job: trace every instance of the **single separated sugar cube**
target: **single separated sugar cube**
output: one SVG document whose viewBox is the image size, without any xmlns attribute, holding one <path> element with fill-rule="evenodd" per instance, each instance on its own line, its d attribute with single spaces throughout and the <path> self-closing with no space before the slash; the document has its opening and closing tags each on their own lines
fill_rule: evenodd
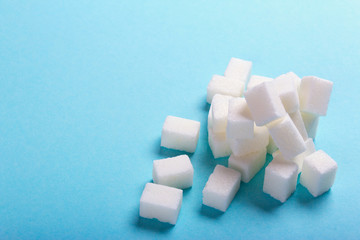
<svg viewBox="0 0 360 240">
<path fill-rule="evenodd" d="M 155 218 L 162 222 L 167 222 L 171 224 L 175 225 L 179 214 L 182 202 L 183 190 L 175 188 L 157 184 L 147 183 L 141 197 L 140 202 L 140 216 L 146 218 L 152 219 Z"/>
<path fill-rule="evenodd" d="M 272 78 L 261 76 L 256 75 L 252 75 L 250 78 L 250 79 L 247 85 L 247 89 L 249 89 L 263 82 L 268 82 L 273 80 Z"/>
<path fill-rule="evenodd" d="M 266 127 L 259 127 L 255 125 L 254 128 L 254 134 L 253 138 L 245 139 L 228 139 L 229 144 L 233 154 L 236 156 L 242 156 L 246 155 L 250 153 L 256 152 L 261 150 L 267 146 L 269 141 L 269 132 Z"/>
<path fill-rule="evenodd" d="M 225 77 L 228 77 L 236 79 L 244 83 L 245 85 L 248 80 L 251 73 L 252 63 L 251 61 L 248 61 L 236 58 L 231 58 L 227 67 L 224 74 Z"/>
<path fill-rule="evenodd" d="M 309 138 L 315 139 L 319 122 L 319 116 L 310 113 L 302 112 L 301 111 L 301 115 L 307 132 Z"/>
<path fill-rule="evenodd" d="M 297 182 L 297 176 L 298 168 L 296 163 L 288 161 L 284 161 L 276 159 L 273 159 L 268 165 L 265 169 L 265 174 L 263 187 L 263 191 L 283 203 L 288 199 L 291 194 L 295 191 Z"/>
<path fill-rule="evenodd" d="M 308 77 L 303 77 L 301 82 L 299 95 L 300 99 L 300 107 L 301 111 L 311 113 L 320 116 L 326 116 L 329 101 L 332 90 L 333 84 L 331 81 L 323 79 L 313 76 L 306 76 Z"/>
<path fill-rule="evenodd" d="M 299 132 L 303 138 L 304 140 L 308 139 L 308 136 L 306 128 L 300 112 L 299 110 L 293 113 L 289 114 L 289 115 L 291 119 L 294 123 Z"/>
<path fill-rule="evenodd" d="M 244 89 L 244 83 L 236 79 L 231 78 L 218 75 L 213 75 L 213 76 L 207 87 L 207 103 L 211 103 L 213 98 L 215 94 L 230 95 L 228 96 L 238 97 L 242 96 Z"/>
<path fill-rule="evenodd" d="M 228 115 L 229 102 L 232 97 L 224 95 L 218 94 L 216 94 L 213 99 L 211 104 L 212 114 L 212 130 L 216 133 L 221 133 L 226 132 L 226 130 Z"/>
<path fill-rule="evenodd" d="M 182 189 L 188 188 L 192 186 L 193 182 L 193 178 L 194 170 L 190 160 L 188 156 L 184 154 L 174 157 L 158 160 L 153 160 L 153 179 L 154 183 Z"/>
<path fill-rule="evenodd" d="M 328 155 L 322 150 L 318 150 L 305 158 L 303 163 L 303 167 L 302 172 L 300 178 L 300 183 L 309 190 L 310 193 L 315 197 L 320 195 L 327 191 L 331 188 L 333 184 L 335 179 L 336 173 L 338 167 L 336 162 Z"/>
<path fill-rule="evenodd" d="M 271 122 L 286 115 L 286 112 L 273 82 L 263 82 L 247 90 L 244 94 L 246 100 L 251 113 L 254 120 L 257 126 L 262 126 Z"/>
<path fill-rule="evenodd" d="M 240 188 L 241 176 L 240 172 L 229 168 L 227 168 L 221 165 L 216 165 L 216 166 L 213 172 L 210 176 L 203 190 L 203 204 L 212 207 L 221 211 L 225 212 L 228 207 L 239 189 Z"/>
<path fill-rule="evenodd" d="M 161 146 L 166 148 L 184 151 L 192 153 L 195 152 L 199 136 L 200 126 L 200 122 L 192 120 L 171 116 L 168 116 L 165 120 L 162 130 L 161 141 Z"/>
<path fill-rule="evenodd" d="M 295 80 L 287 75 L 285 74 L 284 74 L 274 79 L 274 83 L 277 91 L 286 111 L 286 112 L 291 113 L 295 112 L 299 110 L 299 98 L 297 88 L 295 84 Z"/>
<path fill-rule="evenodd" d="M 241 180 L 246 183 L 248 183 L 260 170 L 264 165 L 266 160 L 266 155 L 267 151 L 265 147 L 262 150 L 242 156 L 236 156 L 233 154 L 229 157 L 228 163 L 229 167 L 238 171 L 241 173 Z"/>
<path fill-rule="evenodd" d="M 286 115 L 285 117 L 278 120 L 274 121 L 267 125 L 269 132 L 273 139 L 276 145 L 279 149 L 283 156 L 285 160 L 290 160 L 299 154 L 305 151 L 305 144 L 303 139 L 298 130 L 289 116 L 290 115 Z"/>
<path fill-rule="evenodd" d="M 228 138 L 239 139 L 246 139 L 254 137 L 254 122 L 251 115 L 250 111 L 244 98 L 234 98 L 229 101 L 228 114 L 227 122 L 227 126 L 226 130 Z"/>
</svg>

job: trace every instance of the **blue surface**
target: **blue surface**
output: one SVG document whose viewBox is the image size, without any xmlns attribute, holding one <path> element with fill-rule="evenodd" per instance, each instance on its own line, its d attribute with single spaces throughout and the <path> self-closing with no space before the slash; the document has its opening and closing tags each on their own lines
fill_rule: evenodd
<svg viewBox="0 0 360 240">
<path fill-rule="evenodd" d="M 66 1 L 19 1 L 1 0 L 0 5 L 0 239 L 137 239 L 141 238 L 172 239 L 254 239 L 258 238 L 277 239 L 354 239 L 359 237 L 360 195 L 359 127 L 360 51 L 360 1 L 271 1 L 198 1 Z M 243 184 L 227 212 L 223 214 L 202 205 L 201 192 L 216 163 L 226 164 L 227 159 L 213 160 L 207 143 L 206 122 L 207 118 L 206 87 L 212 75 L 223 73 L 229 60 L 233 56 L 253 61 L 253 74 L 274 77 L 291 70 L 300 76 L 315 75 L 334 81 L 334 86 L 327 117 L 320 119 L 316 148 L 324 150 L 338 162 L 337 179 L 331 191 L 315 199 L 300 184 L 295 193 L 285 204 L 281 204 L 262 192 L 263 170 L 248 184 Z M 139 201 L 144 185 L 152 179 L 152 160 L 177 155 L 175 151 L 159 149 L 162 123 L 168 114 L 202 121 L 201 134 L 197 150 L 191 157 L 195 172 L 193 189 L 184 191 L 183 205 L 175 227 L 152 220 L 141 219 L 138 215 Z"/>
</svg>

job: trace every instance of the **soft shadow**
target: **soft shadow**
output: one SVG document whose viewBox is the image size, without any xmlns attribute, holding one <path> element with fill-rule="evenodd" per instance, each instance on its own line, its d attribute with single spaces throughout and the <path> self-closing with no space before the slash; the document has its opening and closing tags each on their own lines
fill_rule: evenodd
<svg viewBox="0 0 360 240">
<path fill-rule="evenodd" d="M 186 197 L 190 192 L 192 188 L 193 187 L 189 187 L 191 188 L 183 189 L 183 197 Z"/>
<path fill-rule="evenodd" d="M 221 217 L 224 213 L 224 212 L 217 210 L 213 208 L 209 207 L 205 205 L 202 205 L 200 209 L 200 214 L 206 216 L 210 218 L 214 218 L 215 219 Z"/>
<path fill-rule="evenodd" d="M 170 157 L 174 157 L 180 155 L 187 154 L 190 158 L 193 154 L 194 153 L 190 153 L 183 151 L 176 150 L 170 149 L 166 149 L 168 148 L 162 147 L 160 146 L 161 142 L 161 137 L 160 137 L 155 141 L 154 148 L 155 152 L 159 155 L 159 157 L 169 158 Z"/>
<path fill-rule="evenodd" d="M 305 187 L 300 184 L 297 185 L 296 194 L 297 200 L 301 205 L 306 206 L 311 206 L 314 204 L 319 204 L 322 202 L 326 201 L 331 195 L 331 189 L 323 194 L 317 197 L 313 197 L 310 193 Z"/>
<path fill-rule="evenodd" d="M 201 109 L 202 107 L 202 110 L 208 112 L 210 108 L 211 105 L 205 101 L 206 102 L 202 105 Z"/>
<path fill-rule="evenodd" d="M 155 219 L 148 219 L 138 216 L 138 217 L 137 221 L 135 225 L 140 228 L 150 231 L 154 232 L 163 233 L 171 231 L 174 227 L 174 225 L 168 223 L 164 223 L 159 221 Z"/>
</svg>

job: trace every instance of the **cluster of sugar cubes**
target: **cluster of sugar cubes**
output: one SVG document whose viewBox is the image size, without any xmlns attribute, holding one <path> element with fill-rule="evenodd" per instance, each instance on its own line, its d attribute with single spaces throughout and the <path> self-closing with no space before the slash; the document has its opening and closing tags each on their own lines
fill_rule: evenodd
<svg viewBox="0 0 360 240">
<path fill-rule="evenodd" d="M 300 174 L 300 183 L 315 197 L 329 190 L 333 184 L 337 168 L 336 162 L 322 150 L 316 151 L 313 140 L 316 135 L 319 117 L 326 115 L 333 84 L 330 81 L 313 76 L 304 77 L 300 79 L 295 73 L 289 72 L 274 79 L 267 77 L 251 75 L 252 62 L 239 59 L 232 58 L 229 63 L 224 76 L 214 75 L 207 87 L 207 102 L 211 103 L 208 115 L 208 139 L 214 158 L 228 157 L 228 170 L 233 169 L 239 171 L 241 180 L 246 183 L 250 181 L 265 164 L 267 153 L 273 155 L 273 159 L 265 169 L 263 191 L 281 202 L 285 202 L 296 189 L 298 174 Z M 203 192 L 203 203 L 214 208 L 225 211 L 230 202 L 228 198 L 235 197 L 233 191 L 238 189 L 235 177 L 232 181 L 228 180 L 230 173 L 220 174 L 217 166 L 214 171 L 208 182 Z M 224 195 L 220 186 L 224 182 L 229 183 L 227 197 L 220 205 L 218 195 Z M 216 186 L 217 194 L 209 194 L 210 185 Z"/>
</svg>

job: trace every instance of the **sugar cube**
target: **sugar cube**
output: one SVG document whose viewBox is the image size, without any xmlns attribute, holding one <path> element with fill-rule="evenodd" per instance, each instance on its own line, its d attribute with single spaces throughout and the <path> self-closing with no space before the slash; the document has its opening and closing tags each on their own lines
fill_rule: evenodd
<svg viewBox="0 0 360 240">
<path fill-rule="evenodd" d="M 276 145 L 279 149 L 286 160 L 291 160 L 297 155 L 305 151 L 305 144 L 303 139 L 298 130 L 289 116 L 290 115 L 286 115 L 285 117 L 278 120 L 274 121 L 267 125 L 269 132 L 273 139 Z"/>
<path fill-rule="evenodd" d="M 203 204 L 212 207 L 221 211 L 225 212 L 228 207 L 239 189 L 240 188 L 241 176 L 240 172 L 229 168 L 227 168 L 221 165 L 217 165 L 207 181 L 206 185 L 203 190 Z"/>
<path fill-rule="evenodd" d="M 289 114 L 289 115 L 291 119 L 294 123 L 299 132 L 303 138 L 304 140 L 308 139 L 308 136 L 306 128 L 300 112 L 299 110 Z"/>
<path fill-rule="evenodd" d="M 288 74 L 284 74 L 274 79 L 274 83 L 277 91 L 287 113 L 292 113 L 299 110 L 299 98 L 297 88 L 295 84 L 295 80 L 287 75 Z"/>
<path fill-rule="evenodd" d="M 301 111 L 301 115 L 307 132 L 309 138 L 315 139 L 319 122 L 319 116 L 310 113 L 302 112 Z"/>
<path fill-rule="evenodd" d="M 263 191 L 283 203 L 284 203 L 295 190 L 296 188 L 298 167 L 294 162 L 288 161 L 284 161 L 276 159 L 273 159 L 268 165 L 265 169 L 265 174 L 263 187 Z"/>
<path fill-rule="evenodd" d="M 327 112 L 328 104 L 329 102 L 333 84 L 331 81 L 323 79 L 313 76 L 306 76 L 308 77 L 303 77 L 301 82 L 299 96 L 300 94 L 300 105 L 301 111 L 311 113 L 320 116 L 325 116 Z"/>
<path fill-rule="evenodd" d="M 269 133 L 269 142 L 267 146 L 267 153 L 272 154 L 276 151 L 278 150 L 278 148 L 275 143 L 273 139 Z"/>
<path fill-rule="evenodd" d="M 171 224 L 175 225 L 179 214 L 182 202 L 183 190 L 175 188 L 157 184 L 147 183 L 141 197 L 140 202 L 140 216 L 146 218 L 150 219 L 155 218 L 162 222 L 167 222 Z"/>
<path fill-rule="evenodd" d="M 210 127 L 208 130 L 208 140 L 210 148 L 213 154 L 214 158 L 219 158 L 229 156 L 231 153 L 232 152 L 229 144 L 226 137 L 226 133 L 214 133 L 212 129 Z"/>
<path fill-rule="evenodd" d="M 208 85 L 207 90 L 207 102 L 210 103 L 212 102 L 212 98 L 217 94 L 227 95 L 235 97 L 239 97 L 242 96 L 244 89 L 244 83 L 236 79 L 231 78 L 218 75 L 214 75 Z"/>
<path fill-rule="evenodd" d="M 238 171 L 241 173 L 241 180 L 246 183 L 248 183 L 260 170 L 264 165 L 266 160 L 266 152 L 267 154 L 266 148 L 263 148 L 262 150 L 242 156 L 236 156 L 233 154 L 229 157 L 228 163 L 229 167 Z"/>
<path fill-rule="evenodd" d="M 285 116 L 286 112 L 273 82 L 263 82 L 247 90 L 244 94 L 246 100 L 251 113 L 254 120 L 257 126 L 262 126 L 271 122 L 281 117 Z"/>
<path fill-rule="evenodd" d="M 158 160 L 153 160 L 153 179 L 154 183 L 182 189 L 188 188 L 192 186 L 193 182 L 193 178 L 194 170 L 190 160 L 188 156 L 184 154 L 174 157 Z"/>
<path fill-rule="evenodd" d="M 226 133 L 227 131 L 227 137 L 237 139 L 235 138 L 241 139 L 245 139 L 254 137 L 254 122 L 251 115 L 250 111 L 244 98 L 234 98 L 229 101 L 227 124 Z"/>
<path fill-rule="evenodd" d="M 309 190 L 310 193 L 315 197 L 320 195 L 327 191 L 331 188 L 333 184 L 335 179 L 336 173 L 338 167 L 336 162 L 328 155 L 322 150 L 318 150 L 305 158 L 303 163 L 303 167 L 302 172 L 300 178 L 300 183 Z"/>
<path fill-rule="evenodd" d="M 251 61 L 248 61 L 236 58 L 231 58 L 227 67 L 224 74 L 225 77 L 229 77 L 232 78 L 237 79 L 245 84 L 248 80 L 251 73 L 252 63 Z"/>
<path fill-rule="evenodd" d="M 276 78 L 280 78 L 288 80 L 293 81 L 297 90 L 298 91 L 299 91 L 301 82 L 301 78 L 297 76 L 294 72 L 290 72 L 283 74 Z"/>
<path fill-rule="evenodd" d="M 250 78 L 250 79 L 247 85 L 247 89 L 249 89 L 263 82 L 268 82 L 273 80 L 272 78 L 261 76 L 256 75 L 252 75 Z"/>
<path fill-rule="evenodd" d="M 162 130 L 161 141 L 161 146 L 167 148 L 185 151 L 190 153 L 195 152 L 199 136 L 200 126 L 200 122 L 192 120 L 171 116 L 168 116 L 165 120 Z"/>
<path fill-rule="evenodd" d="M 226 129 L 228 116 L 229 100 L 233 97 L 225 96 L 227 95 L 216 94 L 213 99 L 211 104 L 212 112 L 212 130 L 216 133 L 221 133 L 226 132 Z"/>
</svg>

